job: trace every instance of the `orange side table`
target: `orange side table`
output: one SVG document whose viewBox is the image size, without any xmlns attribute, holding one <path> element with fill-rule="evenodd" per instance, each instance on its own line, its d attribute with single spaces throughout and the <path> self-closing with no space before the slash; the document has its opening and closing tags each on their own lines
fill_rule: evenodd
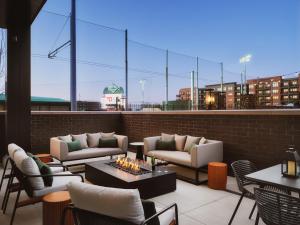
<svg viewBox="0 0 300 225">
<path fill-rule="evenodd" d="M 47 163 L 54 161 L 53 160 L 50 154 L 36 154 L 35 156 L 39 158 L 42 162 Z"/>
<path fill-rule="evenodd" d="M 45 195 L 42 200 L 43 200 L 43 225 L 60 225 L 61 216 L 62 216 L 64 208 L 71 202 L 70 196 L 68 191 L 58 191 L 60 192 L 55 192 Z M 71 212 L 68 212 L 65 218 L 65 225 L 74 225 Z"/>
<path fill-rule="evenodd" d="M 212 162 L 208 164 L 208 187 L 219 190 L 224 190 L 226 189 L 227 179 L 227 164 L 225 163 L 216 162 Z"/>
</svg>

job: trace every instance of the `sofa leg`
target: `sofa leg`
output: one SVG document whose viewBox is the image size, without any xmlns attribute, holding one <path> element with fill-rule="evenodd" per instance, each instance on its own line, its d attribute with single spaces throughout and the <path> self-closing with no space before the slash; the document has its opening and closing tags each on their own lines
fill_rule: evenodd
<svg viewBox="0 0 300 225">
<path fill-rule="evenodd" d="M 147 157 L 148 159 L 147 155 L 144 155 L 144 161 L 147 162 Z"/>
<path fill-rule="evenodd" d="M 197 169 L 195 169 L 195 183 L 198 184 L 199 184 L 199 170 Z"/>
</svg>

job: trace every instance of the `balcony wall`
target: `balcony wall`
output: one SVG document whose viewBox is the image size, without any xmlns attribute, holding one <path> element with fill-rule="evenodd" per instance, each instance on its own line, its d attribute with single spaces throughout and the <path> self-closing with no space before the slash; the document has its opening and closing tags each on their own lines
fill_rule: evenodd
<svg viewBox="0 0 300 225">
<path fill-rule="evenodd" d="M 144 137 L 149 136 L 158 135 L 162 132 L 168 133 L 187 134 L 197 136 L 203 136 L 210 139 L 222 140 L 224 143 L 224 160 L 228 163 L 240 159 L 248 159 L 254 162 L 261 168 L 277 163 L 281 162 L 285 151 L 290 144 L 295 144 L 300 149 L 300 111 L 288 110 L 259 110 L 251 111 L 203 111 L 197 112 L 141 113 L 122 113 L 124 132 L 129 136 L 131 141 L 141 141 Z"/>
<path fill-rule="evenodd" d="M 259 110 L 251 111 L 210 111 L 188 112 L 163 112 L 153 113 L 131 112 L 32 112 L 32 130 L 31 139 L 33 152 L 49 152 L 49 139 L 54 136 L 87 132 L 97 132 L 102 131 L 106 132 L 115 131 L 122 134 L 128 135 L 130 141 L 142 141 L 144 137 L 158 135 L 162 132 L 171 133 L 186 134 L 198 136 L 204 136 L 207 138 L 221 140 L 224 142 L 224 160 L 229 163 L 238 159 L 248 159 L 254 161 L 260 167 L 264 167 L 281 162 L 285 151 L 289 144 L 295 144 L 300 149 L 300 110 Z M 3 154 L 6 150 L 5 137 L 5 113 L 0 113 L 0 149 Z"/>
</svg>

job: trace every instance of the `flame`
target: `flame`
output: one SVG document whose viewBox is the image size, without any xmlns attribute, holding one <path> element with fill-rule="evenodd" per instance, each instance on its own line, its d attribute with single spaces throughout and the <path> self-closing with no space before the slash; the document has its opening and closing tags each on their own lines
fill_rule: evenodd
<svg viewBox="0 0 300 225">
<path fill-rule="evenodd" d="M 137 162 L 130 160 L 132 159 L 126 158 L 120 158 L 118 157 L 116 161 L 117 164 L 122 167 L 126 169 L 132 170 L 136 172 L 140 171 L 140 166 Z"/>
</svg>

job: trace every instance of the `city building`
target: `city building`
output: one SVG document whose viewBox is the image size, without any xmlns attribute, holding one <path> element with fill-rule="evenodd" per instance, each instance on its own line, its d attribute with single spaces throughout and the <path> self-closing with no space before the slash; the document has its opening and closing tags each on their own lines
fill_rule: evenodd
<svg viewBox="0 0 300 225">
<path fill-rule="evenodd" d="M 116 110 L 123 110 L 125 107 L 126 102 L 126 98 L 124 94 L 124 89 L 120 86 L 115 85 L 117 84 L 112 84 L 112 85 L 105 87 L 103 91 L 103 96 L 101 99 L 101 105 L 102 109 L 109 111 Z"/>
<path fill-rule="evenodd" d="M 282 105 L 284 105 L 299 106 L 300 104 L 300 99 L 299 101 L 300 95 L 300 74 L 298 74 L 298 77 L 288 78 L 283 78 L 281 88 L 281 101 Z"/>
</svg>

